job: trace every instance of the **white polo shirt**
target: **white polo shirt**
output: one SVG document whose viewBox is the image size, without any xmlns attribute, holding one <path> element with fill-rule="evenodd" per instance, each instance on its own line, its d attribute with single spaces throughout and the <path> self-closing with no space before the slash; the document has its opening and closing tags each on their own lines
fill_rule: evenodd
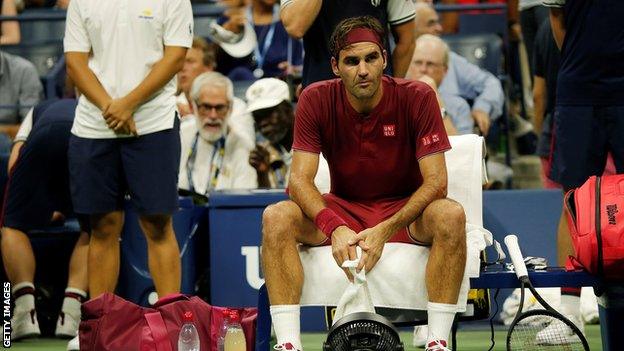
<svg viewBox="0 0 624 351">
<path fill-rule="evenodd" d="M 71 0 L 67 13 L 64 46 L 64 52 L 92 52 L 89 61 L 89 68 L 93 71 L 104 88 L 112 98 L 120 98 L 126 95 L 140 84 L 150 72 L 154 64 L 163 58 L 164 46 L 172 46 L 191 47 L 193 35 L 193 19 L 190 0 Z M 176 81 L 175 77 L 139 107 L 133 115 L 138 134 L 142 135 L 172 128 L 176 109 Z M 108 128 L 100 110 L 84 96 L 80 97 L 72 130 L 72 134 L 85 138 L 116 138 L 120 136 Z"/>
</svg>

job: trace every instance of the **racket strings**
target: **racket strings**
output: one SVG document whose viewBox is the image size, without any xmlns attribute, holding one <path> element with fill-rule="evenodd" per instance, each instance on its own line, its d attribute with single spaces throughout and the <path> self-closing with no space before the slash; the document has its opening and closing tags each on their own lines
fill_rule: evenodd
<svg viewBox="0 0 624 351">
<path fill-rule="evenodd" d="M 580 351 L 585 349 L 579 336 L 566 324 L 554 316 L 537 313 L 520 319 L 511 329 L 509 335 L 509 346 L 508 350 L 518 351 L 529 350 L 538 351 L 542 350 L 565 351 Z"/>
</svg>

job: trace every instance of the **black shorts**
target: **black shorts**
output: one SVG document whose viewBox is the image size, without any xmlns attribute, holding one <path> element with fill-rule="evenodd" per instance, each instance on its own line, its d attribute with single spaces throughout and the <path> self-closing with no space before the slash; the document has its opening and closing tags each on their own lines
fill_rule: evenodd
<svg viewBox="0 0 624 351">
<path fill-rule="evenodd" d="M 87 139 L 71 135 L 69 146 L 69 165 L 71 192 L 75 212 L 83 214 L 101 214 L 123 209 L 124 195 L 129 194 L 133 204 L 139 214 L 172 214 L 178 209 L 177 187 L 180 152 L 179 118 L 175 117 L 174 128 L 136 137 L 111 139 Z"/>
<path fill-rule="evenodd" d="M 3 226 L 26 232 L 36 229 L 42 229 L 49 226 L 54 211 L 59 211 L 68 216 L 72 215 L 72 206 L 69 187 L 69 178 L 67 160 L 67 152 L 71 126 L 71 122 L 60 121 L 45 124 L 34 129 L 21 150 L 18 158 L 9 176 L 5 195 L 2 218 Z"/>
<path fill-rule="evenodd" d="M 554 118 L 553 147 L 551 151 L 551 171 L 550 178 L 567 189 L 579 187 L 592 175 L 601 175 L 605 168 L 608 152 L 612 153 L 617 173 L 624 173 L 624 106 L 569 106 L 557 105 Z"/>
</svg>

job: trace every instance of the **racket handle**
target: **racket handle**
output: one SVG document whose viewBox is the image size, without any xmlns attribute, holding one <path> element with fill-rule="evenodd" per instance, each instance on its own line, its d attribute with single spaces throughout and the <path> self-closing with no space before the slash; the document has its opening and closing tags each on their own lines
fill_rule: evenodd
<svg viewBox="0 0 624 351">
<path fill-rule="evenodd" d="M 516 274 L 519 279 L 522 279 L 522 277 L 528 277 L 527 269 L 518 243 L 518 239 L 516 235 L 511 234 L 506 236 L 504 240 L 509 252 L 512 263 L 513 263 Z"/>
</svg>

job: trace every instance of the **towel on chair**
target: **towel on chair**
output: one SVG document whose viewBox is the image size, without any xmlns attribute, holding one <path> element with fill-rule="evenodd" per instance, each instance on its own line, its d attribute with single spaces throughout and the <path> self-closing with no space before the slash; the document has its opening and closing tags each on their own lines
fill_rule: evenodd
<svg viewBox="0 0 624 351">
<path fill-rule="evenodd" d="M 483 159 L 484 153 L 484 138 L 474 135 L 464 135 L 449 137 L 453 149 L 445 153 L 448 177 L 448 197 L 461 203 L 466 213 L 467 253 L 466 269 L 460 290 L 457 307 L 457 312 L 465 312 L 467 296 L 469 289 L 469 277 L 479 275 L 479 253 L 492 242 L 491 234 L 482 228 L 482 184 L 486 178 Z M 369 291 L 375 306 L 382 307 L 425 310 L 428 301 L 425 283 L 425 269 L 429 254 L 429 247 L 401 243 L 387 243 L 377 264 L 366 276 Z M 330 246 L 320 247 L 309 247 L 301 246 L 299 251 L 305 275 L 301 305 L 336 306 L 349 283 L 344 272 L 334 261 Z"/>
</svg>

